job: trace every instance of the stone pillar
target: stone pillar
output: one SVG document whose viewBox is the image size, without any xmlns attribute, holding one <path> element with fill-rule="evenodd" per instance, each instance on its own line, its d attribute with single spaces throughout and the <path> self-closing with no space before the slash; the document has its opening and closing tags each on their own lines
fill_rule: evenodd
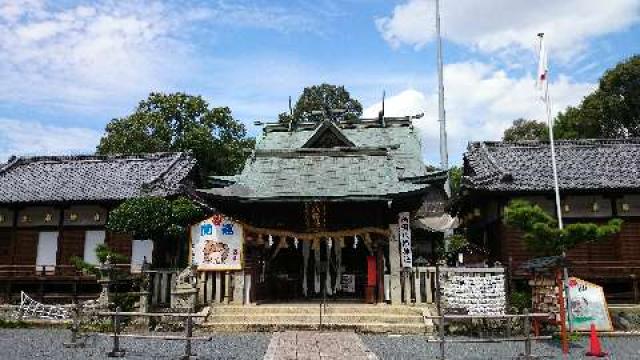
<svg viewBox="0 0 640 360">
<path fill-rule="evenodd" d="M 395 305 L 401 303 L 401 257 L 399 245 L 398 228 L 398 224 L 390 224 L 389 227 L 391 235 L 389 239 L 389 257 L 390 279 L 390 287 L 391 303 Z"/>
<path fill-rule="evenodd" d="M 244 271 L 240 270 L 233 273 L 233 284 L 232 303 L 240 305 L 243 304 L 244 297 L 245 279 Z"/>
</svg>

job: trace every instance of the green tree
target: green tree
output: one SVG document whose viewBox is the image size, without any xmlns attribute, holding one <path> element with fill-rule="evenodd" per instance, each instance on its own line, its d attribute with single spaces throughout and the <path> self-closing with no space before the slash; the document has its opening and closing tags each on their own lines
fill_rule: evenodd
<svg viewBox="0 0 640 360">
<path fill-rule="evenodd" d="M 598 88 L 592 93 L 584 98 L 580 105 L 576 107 L 570 107 L 558 114 L 554 127 L 555 135 L 559 138 L 601 138 L 634 137 L 640 136 L 640 55 L 636 55 L 618 64 L 614 68 L 607 70 L 600 80 Z"/>
<path fill-rule="evenodd" d="M 462 167 L 458 166 L 454 166 L 450 168 L 449 173 L 449 178 L 451 193 L 452 196 L 455 196 L 459 194 L 461 186 L 461 181 L 463 173 L 463 171 Z"/>
<path fill-rule="evenodd" d="M 515 120 L 514 119 L 512 126 L 505 130 L 503 136 L 503 141 L 539 140 L 548 140 L 548 130 L 547 125 L 541 122 L 520 118 Z"/>
<path fill-rule="evenodd" d="M 140 197 L 126 200 L 110 212 L 107 228 L 114 232 L 127 233 L 137 238 L 144 239 L 175 238 L 179 239 L 186 235 L 189 226 L 204 216 L 204 211 L 190 200 L 182 197 L 172 200 L 159 197 Z"/>
<path fill-rule="evenodd" d="M 504 216 L 504 223 L 519 229 L 524 233 L 523 238 L 528 248 L 541 255 L 559 255 L 585 242 L 593 242 L 607 238 L 621 231 L 622 219 L 612 219 L 603 225 L 599 225 L 591 223 L 576 223 L 566 224 L 563 229 L 559 229 L 557 220 L 538 206 L 522 200 L 512 200 L 505 209 Z"/>
<path fill-rule="evenodd" d="M 231 175 L 240 170 L 246 158 L 245 149 L 253 147 L 254 140 L 246 137 L 246 129 L 243 124 L 234 119 L 229 108 L 225 107 L 210 108 L 207 102 L 202 97 L 178 93 L 167 94 L 159 93 L 151 93 L 147 99 L 140 102 L 134 112 L 128 116 L 111 120 L 106 127 L 106 131 L 97 148 L 98 154 L 128 154 L 152 152 L 183 151 L 190 151 L 198 161 L 202 181 L 209 175 Z"/>
<path fill-rule="evenodd" d="M 331 114 L 333 110 L 341 109 L 345 111 L 344 117 L 348 120 L 354 120 L 358 118 L 362 115 L 362 106 L 358 100 L 352 98 L 350 94 L 343 86 L 339 86 L 322 83 L 324 84 L 305 87 L 302 94 L 298 99 L 293 109 L 292 114 L 284 113 L 279 114 L 279 122 L 287 124 L 302 121 L 318 121 L 322 119 L 323 114 Z M 312 114 L 318 111 L 322 114 Z"/>
</svg>

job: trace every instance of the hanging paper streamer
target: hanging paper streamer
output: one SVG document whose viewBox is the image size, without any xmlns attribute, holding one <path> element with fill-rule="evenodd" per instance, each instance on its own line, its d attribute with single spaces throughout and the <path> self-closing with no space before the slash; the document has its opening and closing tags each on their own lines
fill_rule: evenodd
<svg viewBox="0 0 640 360">
<path fill-rule="evenodd" d="M 325 284 L 326 294 L 330 296 L 332 295 L 331 278 L 331 273 L 330 268 L 328 265 L 325 274 Z M 328 264 L 330 264 L 331 254 L 331 248 L 332 240 L 330 237 L 327 241 L 326 253 L 327 263 Z"/>
<path fill-rule="evenodd" d="M 321 289 L 319 268 L 320 260 L 320 251 L 319 240 L 315 239 L 313 242 L 314 257 L 315 261 L 314 272 L 314 290 L 316 294 L 320 293 L 320 289 Z"/>
<path fill-rule="evenodd" d="M 297 237 L 294 237 L 294 246 L 297 250 L 298 249 L 299 241 Z"/>
<path fill-rule="evenodd" d="M 274 243 L 273 236 L 270 234 L 268 237 L 268 247 L 272 247 Z"/>
<path fill-rule="evenodd" d="M 308 290 L 307 287 L 308 287 L 307 282 L 308 266 L 310 250 L 310 245 L 311 245 L 309 241 L 303 241 L 302 245 L 303 259 L 303 281 L 302 285 L 303 289 L 303 294 L 306 298 Z"/>
<path fill-rule="evenodd" d="M 354 239 L 353 248 L 356 249 L 358 244 L 359 239 L 358 236 L 359 235 L 354 235 Z"/>
</svg>

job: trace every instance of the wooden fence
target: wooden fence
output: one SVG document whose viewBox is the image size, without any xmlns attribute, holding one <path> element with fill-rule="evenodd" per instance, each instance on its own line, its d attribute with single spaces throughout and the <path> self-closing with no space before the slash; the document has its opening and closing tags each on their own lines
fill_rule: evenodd
<svg viewBox="0 0 640 360">
<path fill-rule="evenodd" d="M 242 271 L 228 271 L 224 272 L 197 272 L 197 302 L 201 304 L 230 303 L 246 304 L 251 302 L 251 275 Z M 423 304 L 436 303 L 436 268 L 432 266 L 426 267 L 415 267 L 410 271 L 402 271 L 400 275 L 401 285 L 401 295 L 402 303 L 409 304 Z M 175 286 L 175 279 L 181 270 L 175 269 L 167 269 L 163 270 L 146 270 L 145 273 L 149 276 L 150 292 L 150 304 L 154 306 L 169 306 L 171 302 L 171 294 Z M 501 267 L 489 268 L 456 268 L 442 267 L 438 270 L 442 273 L 453 272 L 474 275 L 492 275 L 505 273 L 505 269 Z M 389 286 L 388 281 L 384 286 Z"/>
<path fill-rule="evenodd" d="M 198 303 L 202 304 L 219 303 L 236 303 L 240 304 L 249 302 L 251 289 L 251 276 L 241 271 L 227 271 L 225 272 L 198 272 L 196 285 L 198 290 L 197 299 Z M 144 270 L 149 278 L 150 305 L 154 306 L 170 306 L 172 293 L 175 288 L 175 281 L 180 271 L 179 269 L 164 269 L 160 270 Z"/>
<path fill-rule="evenodd" d="M 422 304 L 435 303 L 436 299 L 435 293 L 437 284 L 436 281 L 436 266 L 431 266 L 427 267 L 415 267 L 410 271 L 401 271 L 401 298 L 403 303 L 408 304 Z M 505 268 L 501 267 L 483 268 L 451 267 L 441 267 L 439 270 L 441 274 L 448 273 L 452 273 L 467 274 L 471 276 L 491 276 L 505 273 Z"/>
</svg>

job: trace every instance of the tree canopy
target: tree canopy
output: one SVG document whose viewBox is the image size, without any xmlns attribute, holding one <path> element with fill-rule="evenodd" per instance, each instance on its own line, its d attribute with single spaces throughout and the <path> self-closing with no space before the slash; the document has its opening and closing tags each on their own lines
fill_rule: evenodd
<svg viewBox="0 0 640 360">
<path fill-rule="evenodd" d="M 354 120 L 362 115 L 362 106 L 358 100 L 352 98 L 350 94 L 343 86 L 339 86 L 323 83 L 324 84 L 305 87 L 302 93 L 296 102 L 291 114 L 287 113 L 283 113 L 279 114 L 279 122 L 288 124 L 306 120 L 315 121 L 321 120 L 323 115 L 330 115 L 333 110 L 345 110 L 344 117 L 348 120 Z M 322 114 L 312 114 L 318 111 Z"/>
<path fill-rule="evenodd" d="M 504 216 L 504 223 L 519 229 L 524 232 L 523 238 L 528 248 L 541 255 L 559 255 L 585 242 L 593 242 L 607 238 L 621 231 L 622 219 L 610 219 L 607 224 L 600 225 L 589 223 L 576 223 L 566 224 L 563 229 L 559 229 L 557 220 L 538 206 L 522 200 L 512 200 L 505 209 Z"/>
<path fill-rule="evenodd" d="M 548 139 L 548 130 L 546 124 L 535 120 L 530 120 L 519 118 L 513 122 L 512 126 L 505 130 L 503 136 L 503 141 L 539 140 Z"/>
<path fill-rule="evenodd" d="M 254 140 L 246 137 L 246 129 L 243 124 L 234 119 L 228 107 L 210 108 L 208 103 L 201 97 L 180 93 L 151 93 L 147 99 L 140 102 L 132 114 L 121 118 L 112 119 L 106 126 L 106 131 L 97 148 L 98 154 L 128 154 L 152 152 L 183 151 L 190 151 L 198 161 L 201 178 L 205 179 L 208 175 L 234 175 L 241 167 L 246 157 L 244 149 L 253 147 Z"/>
</svg>

